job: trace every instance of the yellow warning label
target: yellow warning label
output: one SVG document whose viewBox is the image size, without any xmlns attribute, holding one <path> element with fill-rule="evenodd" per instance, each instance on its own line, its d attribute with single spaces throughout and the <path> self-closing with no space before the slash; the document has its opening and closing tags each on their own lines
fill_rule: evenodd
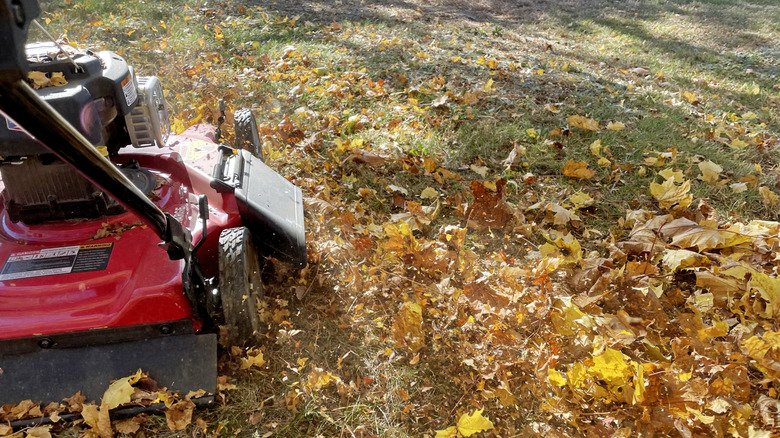
<svg viewBox="0 0 780 438">
<path fill-rule="evenodd" d="M 80 250 L 99 248 L 104 248 L 111 247 L 112 243 L 108 242 L 110 243 L 102 243 L 88 244 L 80 245 Z"/>
</svg>

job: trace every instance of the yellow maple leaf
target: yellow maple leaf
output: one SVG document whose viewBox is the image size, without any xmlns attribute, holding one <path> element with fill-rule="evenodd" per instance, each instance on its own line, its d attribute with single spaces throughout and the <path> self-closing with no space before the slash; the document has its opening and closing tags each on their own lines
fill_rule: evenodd
<svg viewBox="0 0 780 438">
<path fill-rule="evenodd" d="M 672 180 L 677 183 L 682 183 L 684 180 L 684 175 L 682 171 L 671 169 L 673 168 L 667 168 L 660 171 L 659 174 L 661 176 L 666 180 Z"/>
<path fill-rule="evenodd" d="M 46 425 L 42 426 L 37 426 L 29 428 L 25 430 L 25 438 L 51 438 L 52 436 L 49 430 L 53 427 L 50 425 Z M 13 436 L 19 436 L 18 434 Z"/>
<path fill-rule="evenodd" d="M 690 181 L 685 181 L 679 186 L 675 184 L 674 179 L 667 179 L 662 185 L 654 182 L 650 183 L 650 192 L 659 203 L 660 207 L 667 210 L 676 209 L 683 209 L 689 206 L 692 201 L 692 195 L 689 193 L 690 189 Z"/>
<path fill-rule="evenodd" d="M 780 377 L 780 366 L 777 365 L 780 358 L 780 332 L 771 331 L 767 331 L 760 336 L 756 335 L 744 341 L 743 345 L 748 352 L 749 356 L 757 362 L 755 365 L 766 377 L 776 379 Z"/>
<path fill-rule="evenodd" d="M 223 41 L 225 37 L 224 38 L 224 34 L 222 30 L 218 25 L 214 25 L 214 30 L 213 28 L 215 38 L 220 41 Z"/>
<path fill-rule="evenodd" d="M 644 369 L 642 365 L 636 362 L 631 361 L 635 368 L 636 378 L 634 382 L 635 387 L 634 390 L 634 403 L 638 403 L 643 401 L 645 392 L 644 379 Z"/>
<path fill-rule="evenodd" d="M 599 127 L 598 121 L 585 117 L 578 115 L 572 115 L 565 120 L 572 126 L 588 131 L 598 131 Z"/>
<path fill-rule="evenodd" d="M 690 103 L 692 103 L 696 101 L 696 94 L 692 92 L 685 90 L 687 91 L 683 91 L 682 96 Z"/>
<path fill-rule="evenodd" d="M 572 303 L 570 297 L 563 297 L 557 299 L 554 304 L 554 308 L 550 317 L 553 325 L 558 333 L 562 335 L 572 335 L 588 327 L 591 322 L 591 318 L 580 310 L 576 305 Z"/>
<path fill-rule="evenodd" d="M 780 197 L 770 189 L 765 186 L 761 186 L 758 190 L 760 196 L 764 204 L 769 207 L 774 207 L 780 203 Z"/>
<path fill-rule="evenodd" d="M 595 200 L 588 194 L 581 191 L 578 192 L 570 196 L 569 200 L 574 204 L 575 209 L 579 209 L 586 208 L 594 204 Z"/>
<path fill-rule="evenodd" d="M 633 375 L 632 366 L 625 361 L 626 356 L 620 351 L 608 348 L 604 352 L 593 357 L 594 365 L 588 369 L 588 373 L 599 379 L 604 381 L 611 385 L 619 386 L 626 383 L 627 379 Z"/>
<path fill-rule="evenodd" d="M 120 405 L 130 402 L 132 394 L 135 390 L 131 385 L 139 380 L 143 373 L 140 370 L 132 376 L 120 379 L 117 380 L 110 384 L 103 396 L 101 404 L 101 409 L 113 409 Z"/>
<path fill-rule="evenodd" d="M 456 438 L 457 436 L 458 431 L 456 426 L 452 426 L 442 430 L 437 430 L 436 433 L 435 438 Z"/>
<path fill-rule="evenodd" d="M 553 384 L 561 387 L 566 385 L 566 380 L 562 374 L 558 371 L 553 368 L 548 368 L 548 378 L 549 382 Z"/>
<path fill-rule="evenodd" d="M 601 156 L 601 150 L 602 146 L 601 141 L 600 139 L 596 139 L 589 147 L 589 148 L 591 152 L 594 156 L 599 157 Z"/>
<path fill-rule="evenodd" d="M 177 118 L 174 118 L 171 127 L 172 132 L 178 135 L 185 131 L 186 127 L 185 128 L 184 123 L 181 119 Z"/>
<path fill-rule="evenodd" d="M 253 366 L 260 368 L 264 366 L 266 362 L 264 359 L 262 351 L 256 348 L 253 348 L 247 351 L 247 358 L 241 358 L 241 363 L 240 368 L 244 370 L 251 368 Z"/>
<path fill-rule="evenodd" d="M 747 287 L 755 289 L 759 292 L 760 297 L 766 302 L 765 309 L 758 314 L 769 319 L 780 316 L 780 279 L 772 277 L 760 272 L 751 272 L 751 276 Z M 751 299 L 748 293 L 743 298 L 744 302 Z M 757 306 L 750 306 L 755 309 Z"/>
<path fill-rule="evenodd" d="M 68 83 L 64 76 L 62 72 L 55 72 L 51 73 L 51 81 L 52 85 L 57 86 L 63 86 L 68 84 Z"/>
<path fill-rule="evenodd" d="M 423 318 L 422 315 L 422 309 L 418 304 L 411 302 L 405 302 L 400 308 L 393 321 L 392 326 L 392 335 L 396 348 L 407 347 L 411 352 L 416 352 L 424 346 L 424 339 L 422 329 Z"/>
<path fill-rule="evenodd" d="M 568 160 L 564 165 L 562 169 L 563 175 L 569 177 L 583 179 L 589 179 L 593 177 L 596 172 L 592 170 L 588 169 L 588 164 L 583 161 L 576 162 L 573 160 Z"/>
<path fill-rule="evenodd" d="M 713 162 L 708 160 L 708 161 L 699 162 L 698 166 L 702 174 L 699 178 L 701 180 L 708 183 L 713 184 L 719 180 L 720 174 L 723 170 L 723 168 L 717 164 Z"/>
<path fill-rule="evenodd" d="M 475 411 L 472 415 L 467 414 L 463 414 L 458 421 L 457 426 L 457 430 L 463 437 L 469 437 L 473 434 L 493 429 L 494 427 L 491 421 L 486 417 L 482 416 L 483 408 Z"/>
<path fill-rule="evenodd" d="M 438 192 L 434 189 L 431 187 L 426 187 L 421 193 L 420 197 L 423 199 L 436 199 L 438 196 Z"/>
<path fill-rule="evenodd" d="M 576 388 L 580 387 L 584 382 L 587 376 L 587 370 L 584 364 L 578 362 L 573 365 L 571 369 L 567 374 L 570 384 Z"/>
<path fill-rule="evenodd" d="M 623 130 L 625 127 L 624 123 L 618 122 L 609 122 L 606 128 L 608 130 L 615 131 L 619 131 Z"/>
</svg>

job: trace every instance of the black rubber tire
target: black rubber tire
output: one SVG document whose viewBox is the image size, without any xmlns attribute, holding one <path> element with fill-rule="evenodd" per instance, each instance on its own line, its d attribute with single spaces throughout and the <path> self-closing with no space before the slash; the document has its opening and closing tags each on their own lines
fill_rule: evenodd
<svg viewBox="0 0 780 438">
<path fill-rule="evenodd" d="M 235 145 L 233 146 L 237 149 L 245 149 L 264 162 L 264 156 L 257 126 L 256 120 L 250 109 L 240 109 L 234 113 Z"/>
<path fill-rule="evenodd" d="M 242 347 L 256 343 L 260 336 L 260 324 L 257 305 L 258 300 L 263 300 L 262 276 L 259 256 L 249 231 L 245 226 L 223 230 L 220 235 L 219 242 L 219 289 L 223 314 L 229 342 L 233 345 Z"/>
</svg>

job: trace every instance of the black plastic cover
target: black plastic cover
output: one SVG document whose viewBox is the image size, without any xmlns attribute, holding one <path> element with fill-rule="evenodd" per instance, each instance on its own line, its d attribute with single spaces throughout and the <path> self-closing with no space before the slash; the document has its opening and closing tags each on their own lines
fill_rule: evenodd
<svg viewBox="0 0 780 438">
<path fill-rule="evenodd" d="M 113 380 L 129 376 L 141 369 L 162 386 L 184 394 L 202 389 L 211 394 L 216 393 L 217 359 L 217 334 L 184 334 L 103 345 L 68 348 L 40 348 L 36 351 L 20 354 L 5 354 L 0 357 L 0 368 L 4 369 L 0 377 L 0 405 L 16 403 L 28 399 L 43 403 L 58 402 L 67 397 L 71 397 L 79 391 L 89 400 L 99 401 L 105 391 Z"/>
<path fill-rule="evenodd" d="M 246 150 L 239 150 L 237 157 L 243 159 L 242 176 L 234 191 L 240 214 L 245 225 L 251 232 L 254 240 L 262 253 L 299 266 L 305 266 L 307 257 L 306 252 L 305 231 L 302 194 L 301 190 Z"/>
<path fill-rule="evenodd" d="M 73 59 L 75 63 L 57 56 L 59 49 L 54 43 L 34 43 L 26 46 L 27 59 L 33 60 L 29 64 L 31 70 L 43 72 L 49 75 L 55 72 L 62 73 L 68 84 L 60 86 L 52 86 L 37 90 L 38 94 L 94 145 L 106 145 L 109 139 L 105 137 L 105 127 L 118 116 L 123 117 L 130 112 L 137 101 L 137 87 L 128 64 L 119 56 L 111 52 L 103 52 L 73 55 Z M 39 155 L 50 152 L 7 119 L 0 122 L 0 156 L 6 157 Z"/>
</svg>

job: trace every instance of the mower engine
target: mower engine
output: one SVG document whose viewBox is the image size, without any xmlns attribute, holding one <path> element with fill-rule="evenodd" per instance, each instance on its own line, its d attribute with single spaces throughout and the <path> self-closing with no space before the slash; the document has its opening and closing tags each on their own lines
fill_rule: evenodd
<svg viewBox="0 0 780 438">
<path fill-rule="evenodd" d="M 160 81 L 155 77 L 136 77 L 126 62 L 119 56 L 110 52 L 79 52 L 67 47 L 75 52 L 63 57 L 60 47 L 53 43 L 35 43 L 26 47 L 31 76 L 48 85 L 38 91 L 41 97 L 54 108 L 93 144 L 103 146 L 105 154 L 115 154 L 121 148 L 130 144 L 136 147 L 163 146 L 170 132 L 170 124 Z M 124 208 L 71 167 L 60 160 L 46 148 L 9 120 L 5 118 L 5 123 L 0 123 L 0 177 L 6 186 L 2 196 L 11 221 L 32 224 L 65 219 L 92 218 L 121 213 Z M 156 179 L 151 173 L 136 166 L 126 166 L 121 170 L 144 194 L 149 195 L 156 185 Z"/>
</svg>

